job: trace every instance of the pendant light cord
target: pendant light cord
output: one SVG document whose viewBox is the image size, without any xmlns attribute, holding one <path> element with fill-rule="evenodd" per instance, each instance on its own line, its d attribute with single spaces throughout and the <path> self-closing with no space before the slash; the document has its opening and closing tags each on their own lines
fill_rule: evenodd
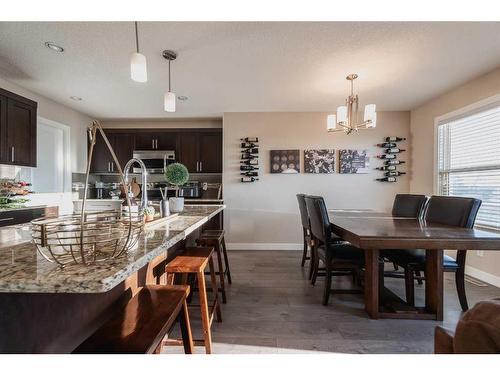
<svg viewBox="0 0 500 375">
<path fill-rule="evenodd" d="M 171 92 L 171 71 L 170 67 L 171 63 L 171 60 L 168 60 L 168 69 L 169 85 L 169 92 Z"/>
<path fill-rule="evenodd" d="M 135 28 L 136 44 L 136 50 L 138 54 L 139 52 L 139 47 L 138 32 L 138 28 L 137 21 L 133 22 L 135 23 Z"/>
</svg>

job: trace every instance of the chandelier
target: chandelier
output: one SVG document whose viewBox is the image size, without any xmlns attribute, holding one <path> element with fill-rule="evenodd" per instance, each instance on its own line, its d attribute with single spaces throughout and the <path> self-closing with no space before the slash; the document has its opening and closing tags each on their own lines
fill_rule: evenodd
<svg viewBox="0 0 500 375">
<path fill-rule="evenodd" d="M 358 110 L 359 102 L 358 95 L 354 95 L 353 90 L 353 81 L 359 76 L 356 74 L 349 74 L 346 78 L 351 84 L 351 92 L 349 96 L 346 100 L 346 106 L 338 106 L 336 114 L 330 114 L 327 118 L 327 128 L 328 132 L 343 131 L 347 134 L 363 129 L 376 128 L 376 104 L 369 104 L 365 106 L 363 122 L 358 122 Z"/>
</svg>

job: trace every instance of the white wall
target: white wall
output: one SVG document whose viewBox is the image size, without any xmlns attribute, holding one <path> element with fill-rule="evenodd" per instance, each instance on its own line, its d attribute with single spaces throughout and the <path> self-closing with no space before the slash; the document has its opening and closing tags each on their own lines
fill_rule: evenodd
<svg viewBox="0 0 500 375">
<path fill-rule="evenodd" d="M 51 120 L 70 127 L 70 148 L 71 172 L 85 173 L 87 155 L 87 138 L 86 129 L 91 123 L 92 119 L 88 116 L 45 97 L 25 89 L 0 77 L 0 87 L 37 102 L 38 104 L 38 116 L 46 119 Z"/>
<path fill-rule="evenodd" d="M 433 181 L 434 173 L 434 126 L 435 118 L 495 95 L 500 94 L 500 67 L 495 70 L 465 84 L 429 101 L 421 106 L 411 111 L 411 137 L 412 173 L 410 183 L 410 190 L 414 193 L 433 194 L 434 185 Z M 467 257 L 468 273 L 496 285 L 500 286 L 500 251 L 485 252 L 483 257 L 478 256 L 475 251 L 469 251 Z"/>
<path fill-rule="evenodd" d="M 403 175 L 397 183 L 383 183 L 374 180 L 383 173 L 372 169 L 371 174 L 359 175 L 342 175 L 337 173 L 328 175 L 299 174 L 295 175 L 270 174 L 269 150 L 274 149 L 300 149 L 302 167 L 303 165 L 303 150 L 307 148 L 367 149 L 372 157 L 381 151 L 375 145 L 381 142 L 385 136 L 395 135 L 409 138 L 410 120 L 409 112 L 380 112 L 376 129 L 362 130 L 358 134 L 330 133 L 326 131 L 326 113 L 225 113 L 223 120 L 224 146 L 224 199 L 228 207 L 224 216 L 228 242 L 234 248 L 247 248 L 288 249 L 297 247 L 302 242 L 297 202 L 295 195 L 299 193 L 323 195 L 329 208 L 368 208 L 387 211 L 391 208 L 395 194 L 409 192 L 409 178 Z M 260 146 L 260 181 L 252 183 L 241 183 L 239 167 L 240 155 L 240 138 L 259 136 Z M 382 164 L 381 160 L 371 157 L 371 167 L 373 168 Z M 401 144 L 402 148 L 409 149 L 409 140 Z M 401 159 L 408 160 L 408 153 L 403 153 Z M 401 170 L 410 170 L 410 165 L 406 164 Z"/>
</svg>

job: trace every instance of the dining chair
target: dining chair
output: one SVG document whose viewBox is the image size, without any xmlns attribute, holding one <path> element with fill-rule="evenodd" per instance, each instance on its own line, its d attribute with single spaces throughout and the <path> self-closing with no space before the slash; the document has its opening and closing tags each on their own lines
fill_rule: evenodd
<svg viewBox="0 0 500 375">
<path fill-rule="evenodd" d="M 301 263 L 301 267 L 304 267 L 306 260 L 310 260 L 312 254 L 308 256 L 308 251 L 311 247 L 311 243 L 310 226 L 305 199 L 306 195 L 304 194 L 297 194 L 296 196 L 297 198 L 300 214 L 303 233 L 303 250 Z M 310 267 L 309 280 L 312 275 L 312 267 Z"/>
<path fill-rule="evenodd" d="M 481 200 L 473 198 L 442 196 L 432 196 L 429 200 L 424 215 L 425 222 L 435 223 L 464 228 L 473 228 L 478 211 L 481 205 Z M 418 270 L 424 273 L 425 279 L 425 268 L 426 262 L 424 249 L 413 249 L 411 250 L 393 250 L 384 252 L 384 256 L 405 269 L 405 277 L 406 295 L 407 303 L 414 306 L 414 272 Z M 468 311 L 468 305 L 465 290 L 465 268 L 466 254 L 467 250 L 458 250 L 455 259 L 448 255 L 443 255 L 443 272 L 454 272 L 457 291 L 460 304 L 463 311 Z"/>
<path fill-rule="evenodd" d="M 331 293 L 361 293 L 362 291 L 358 289 L 332 289 L 331 286 L 333 276 L 358 274 L 364 263 L 364 255 L 361 249 L 355 247 L 350 244 L 343 241 L 339 241 L 337 237 L 333 236 L 332 229 L 326 206 L 322 197 L 316 196 L 306 196 L 305 199 L 310 225 L 314 256 L 313 257 L 315 263 L 314 268 L 313 277 L 314 283 L 319 265 L 319 260 L 323 262 L 325 269 L 325 283 L 322 304 L 327 305 Z"/>
<path fill-rule="evenodd" d="M 394 200 L 392 210 L 392 217 L 415 218 L 420 218 L 423 214 L 428 198 L 426 195 L 409 194 L 397 194 Z M 404 278 L 404 275 L 400 272 L 389 271 L 385 273 L 385 277 Z M 416 271 L 417 280 L 419 284 L 422 284 L 422 279 L 420 273 L 420 271 Z M 394 270 L 398 271 L 398 265 L 395 263 L 393 263 Z M 385 254 L 382 252 L 382 256 Z"/>
</svg>

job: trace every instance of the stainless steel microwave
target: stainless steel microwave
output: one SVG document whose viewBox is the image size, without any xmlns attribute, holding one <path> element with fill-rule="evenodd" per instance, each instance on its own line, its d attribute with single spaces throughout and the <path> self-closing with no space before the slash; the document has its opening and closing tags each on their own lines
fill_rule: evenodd
<svg viewBox="0 0 500 375">
<path fill-rule="evenodd" d="M 160 174 L 164 173 L 166 167 L 170 164 L 175 162 L 175 151 L 169 150 L 159 150 L 143 151 L 135 150 L 133 153 L 133 157 L 139 159 L 143 161 L 146 167 L 148 173 L 153 174 Z M 133 173 L 139 173 L 142 171 L 136 166 L 133 167 Z"/>
</svg>

